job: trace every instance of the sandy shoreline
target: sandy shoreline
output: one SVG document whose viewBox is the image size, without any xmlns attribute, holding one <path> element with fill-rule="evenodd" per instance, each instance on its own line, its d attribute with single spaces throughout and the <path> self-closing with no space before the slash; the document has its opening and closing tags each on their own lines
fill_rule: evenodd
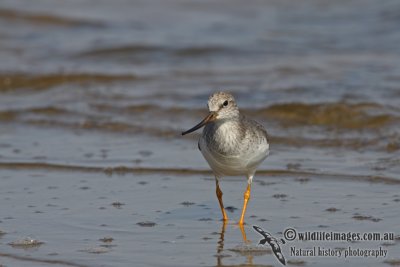
<svg viewBox="0 0 400 267">
<path fill-rule="evenodd" d="M 245 182 L 234 178 L 221 181 L 225 199 L 232 220 L 226 227 L 222 241 L 220 213 L 214 194 L 214 184 L 207 175 L 199 174 L 184 175 L 162 174 L 142 174 L 108 175 L 104 173 L 34 170 L 2 170 L 2 174 L 0 230 L 6 233 L 0 237 L 1 251 L 5 264 L 23 264 L 79 266 L 124 266 L 128 265 L 185 266 L 220 266 L 251 262 L 260 266 L 278 265 L 273 255 L 269 253 L 255 253 L 253 248 L 244 248 L 240 230 L 235 223 L 239 216 Z M 396 211 L 399 203 L 398 185 L 355 180 L 319 179 L 315 177 L 301 180 L 296 176 L 285 176 L 277 177 L 258 175 L 255 180 L 252 198 L 250 202 L 247 224 L 244 228 L 253 247 L 258 243 L 259 236 L 251 229 L 251 225 L 259 225 L 281 239 L 283 229 L 290 227 L 305 231 L 343 231 L 372 232 L 379 228 L 395 232 L 399 218 Z M 305 246 L 317 245 L 334 248 L 352 246 L 372 249 L 383 245 L 389 251 L 386 259 L 354 258 L 344 260 L 354 266 L 363 266 L 372 262 L 379 264 L 388 259 L 396 259 L 399 241 L 389 242 L 360 242 L 356 243 L 340 242 L 331 243 L 327 242 L 309 243 Z M 292 242 L 282 246 L 289 262 L 300 264 L 332 266 L 343 259 L 299 257 L 290 257 L 290 246 L 304 247 L 304 243 Z M 13 247 L 8 244 L 29 237 L 45 242 L 41 246 L 25 247 Z M 112 240 L 107 243 L 101 240 Z"/>
</svg>

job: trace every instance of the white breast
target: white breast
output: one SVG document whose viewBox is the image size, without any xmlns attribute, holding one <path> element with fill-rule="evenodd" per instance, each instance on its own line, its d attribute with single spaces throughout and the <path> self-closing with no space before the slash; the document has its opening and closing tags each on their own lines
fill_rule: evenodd
<svg viewBox="0 0 400 267">
<path fill-rule="evenodd" d="M 206 139 L 202 136 L 199 141 L 199 146 L 204 157 L 210 166 L 217 177 L 243 175 L 249 176 L 254 174 L 259 164 L 268 156 L 269 150 L 269 145 L 267 140 L 256 145 L 243 144 L 242 147 L 248 147 L 248 149 L 241 150 L 239 154 L 229 155 L 224 155 L 216 151 L 209 147 L 206 143 Z M 227 140 L 230 141 L 229 137 Z"/>
</svg>

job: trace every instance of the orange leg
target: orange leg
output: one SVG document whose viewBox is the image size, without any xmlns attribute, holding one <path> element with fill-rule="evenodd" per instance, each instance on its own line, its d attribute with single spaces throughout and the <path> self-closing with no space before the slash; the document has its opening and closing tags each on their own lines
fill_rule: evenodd
<svg viewBox="0 0 400 267">
<path fill-rule="evenodd" d="M 244 194 L 244 201 L 241 217 L 239 223 L 239 225 L 243 225 L 244 223 L 244 218 L 247 206 L 250 196 L 251 185 L 249 182 L 246 190 Z"/>
<path fill-rule="evenodd" d="M 216 193 L 219 203 L 223 217 L 223 220 L 226 221 L 228 220 L 228 217 L 224 208 L 223 202 L 222 200 L 222 196 L 223 194 L 219 186 L 219 183 L 217 179 L 216 180 Z"/>
</svg>

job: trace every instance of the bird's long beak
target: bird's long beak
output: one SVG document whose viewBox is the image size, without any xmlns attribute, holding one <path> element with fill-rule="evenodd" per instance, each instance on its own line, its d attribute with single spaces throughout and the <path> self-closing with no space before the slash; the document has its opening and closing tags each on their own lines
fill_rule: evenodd
<svg viewBox="0 0 400 267">
<path fill-rule="evenodd" d="M 192 128 L 184 132 L 182 132 L 182 135 L 185 135 L 194 131 L 202 127 L 208 123 L 215 120 L 217 116 L 217 113 L 215 112 L 210 112 L 207 117 L 205 117 L 202 121 Z"/>
</svg>

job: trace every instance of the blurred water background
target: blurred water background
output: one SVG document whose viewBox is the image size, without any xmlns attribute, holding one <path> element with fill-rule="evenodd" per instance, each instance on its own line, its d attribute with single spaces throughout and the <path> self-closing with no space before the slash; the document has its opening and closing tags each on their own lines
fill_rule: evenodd
<svg viewBox="0 0 400 267">
<path fill-rule="evenodd" d="M 43 161 L 62 164 L 132 165 L 143 150 L 149 150 L 149 139 L 160 149 L 140 164 L 144 165 L 172 167 L 207 167 L 203 161 L 187 162 L 181 157 L 165 157 L 170 153 L 193 148 L 193 140 L 179 138 L 180 131 L 194 125 L 206 112 L 206 101 L 210 93 L 218 90 L 229 91 L 235 95 L 243 112 L 261 121 L 270 132 L 273 157 L 263 165 L 279 170 L 296 160 L 304 168 L 324 171 L 394 176 L 398 173 L 400 70 L 400 4 L 396 1 L 245 1 L 76 1 L 14 1 L 2 1 L 0 9 L 0 119 L 2 123 L 2 161 Z M 104 160 L 101 148 L 116 154 Z"/>
</svg>

